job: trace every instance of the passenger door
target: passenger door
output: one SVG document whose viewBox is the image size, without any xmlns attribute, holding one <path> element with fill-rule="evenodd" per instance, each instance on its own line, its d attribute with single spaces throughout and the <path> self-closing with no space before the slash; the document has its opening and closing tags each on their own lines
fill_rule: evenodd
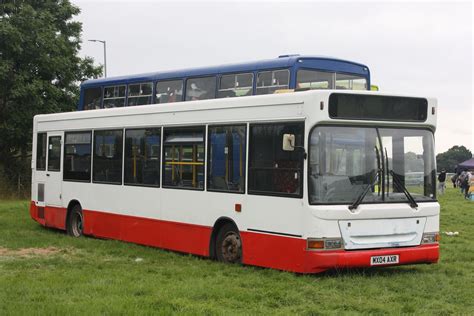
<svg viewBox="0 0 474 316">
<path fill-rule="evenodd" d="M 47 135 L 48 140 L 47 147 L 47 164 L 46 164 L 44 196 L 46 206 L 62 206 L 62 168 L 63 132 L 48 132 Z"/>
</svg>

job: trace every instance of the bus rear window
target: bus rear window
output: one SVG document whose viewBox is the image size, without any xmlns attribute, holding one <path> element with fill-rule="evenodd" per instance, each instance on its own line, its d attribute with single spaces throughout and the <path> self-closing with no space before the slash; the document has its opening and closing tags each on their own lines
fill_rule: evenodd
<svg viewBox="0 0 474 316">
<path fill-rule="evenodd" d="M 85 110 L 100 109 L 101 105 L 102 90 L 99 86 L 98 88 L 93 88 L 85 89 L 84 94 L 84 100 L 83 105 L 84 103 L 83 109 Z"/>
<path fill-rule="evenodd" d="M 360 95 L 342 94 L 334 93 L 329 98 L 329 114 L 330 118 L 345 119 L 385 120 L 390 121 L 409 121 L 424 122 L 427 117 L 427 100 L 423 98 L 365 95 Z"/>
</svg>

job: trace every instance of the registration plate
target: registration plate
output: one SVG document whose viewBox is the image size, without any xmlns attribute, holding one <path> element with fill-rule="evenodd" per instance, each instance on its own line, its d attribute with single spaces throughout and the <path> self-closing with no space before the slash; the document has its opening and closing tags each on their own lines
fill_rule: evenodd
<svg viewBox="0 0 474 316">
<path fill-rule="evenodd" d="M 399 255 L 388 255 L 384 256 L 372 256 L 371 259 L 371 265 L 378 265 L 395 264 L 399 263 Z"/>
</svg>

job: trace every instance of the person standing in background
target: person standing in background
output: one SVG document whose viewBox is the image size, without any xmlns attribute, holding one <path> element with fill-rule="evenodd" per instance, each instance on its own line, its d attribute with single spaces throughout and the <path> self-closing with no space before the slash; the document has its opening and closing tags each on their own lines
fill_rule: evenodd
<svg viewBox="0 0 474 316">
<path fill-rule="evenodd" d="M 446 170 L 443 168 L 438 176 L 438 189 L 441 195 L 445 193 L 446 183 L 445 185 L 446 177 Z"/>
</svg>

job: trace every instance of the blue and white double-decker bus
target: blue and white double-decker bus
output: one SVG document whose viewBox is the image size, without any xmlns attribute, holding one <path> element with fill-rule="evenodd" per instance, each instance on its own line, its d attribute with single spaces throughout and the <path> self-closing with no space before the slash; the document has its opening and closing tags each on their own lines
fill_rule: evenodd
<svg viewBox="0 0 474 316">
<path fill-rule="evenodd" d="M 370 72 L 368 67 L 360 63 L 327 57 L 304 56 L 296 55 L 282 55 L 275 59 L 254 62 L 161 72 L 91 80 L 86 81 L 82 84 L 78 110 L 85 110 L 187 101 L 269 94 L 286 91 L 290 89 L 333 89 L 356 90 L 370 90 Z"/>
</svg>

